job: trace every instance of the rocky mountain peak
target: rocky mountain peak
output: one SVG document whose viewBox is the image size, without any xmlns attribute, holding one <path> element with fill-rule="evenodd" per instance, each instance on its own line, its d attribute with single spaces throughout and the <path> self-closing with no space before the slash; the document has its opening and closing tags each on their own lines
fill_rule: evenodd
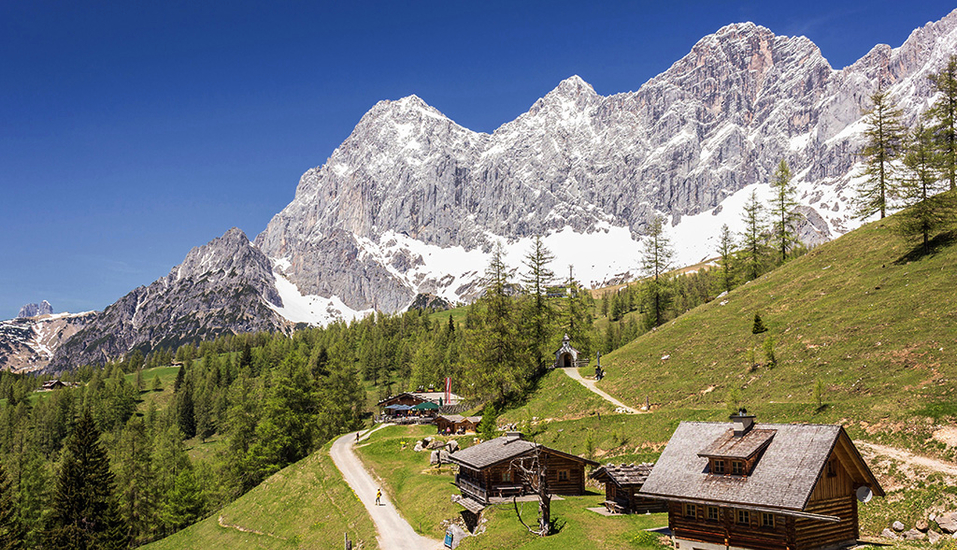
<svg viewBox="0 0 957 550">
<path fill-rule="evenodd" d="M 44 300 L 39 304 L 33 303 L 23 305 L 18 313 L 17 318 L 30 318 L 45 315 L 49 315 L 53 313 L 53 309 L 51 305 L 48 301 Z"/>
<path fill-rule="evenodd" d="M 530 109 L 528 114 L 535 116 L 543 111 L 553 109 L 558 115 L 567 117 L 568 115 L 587 110 L 597 104 L 601 98 L 595 91 L 593 87 L 576 74 L 560 82 L 558 86 L 536 102 Z"/>
</svg>

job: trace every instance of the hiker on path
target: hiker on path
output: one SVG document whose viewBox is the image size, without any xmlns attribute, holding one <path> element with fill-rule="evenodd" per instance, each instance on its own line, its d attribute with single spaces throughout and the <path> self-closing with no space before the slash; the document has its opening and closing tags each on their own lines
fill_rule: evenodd
<svg viewBox="0 0 957 550">
<path fill-rule="evenodd" d="M 356 443 L 358 443 L 360 438 L 359 432 L 357 430 L 356 435 Z"/>
<path fill-rule="evenodd" d="M 380 502 L 382 494 L 381 489 L 380 487 L 378 490 L 377 488 L 376 499 L 376 506 L 380 506 L 381 504 Z"/>
</svg>

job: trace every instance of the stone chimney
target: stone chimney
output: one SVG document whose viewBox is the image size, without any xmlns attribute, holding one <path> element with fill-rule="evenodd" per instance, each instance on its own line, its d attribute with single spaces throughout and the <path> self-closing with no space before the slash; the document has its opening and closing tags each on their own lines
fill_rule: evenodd
<svg viewBox="0 0 957 550">
<path fill-rule="evenodd" d="M 731 415 L 729 419 L 733 422 L 734 437 L 741 437 L 750 431 L 754 424 L 755 416 L 748 414 L 745 408 L 741 408 L 738 412 Z"/>
</svg>

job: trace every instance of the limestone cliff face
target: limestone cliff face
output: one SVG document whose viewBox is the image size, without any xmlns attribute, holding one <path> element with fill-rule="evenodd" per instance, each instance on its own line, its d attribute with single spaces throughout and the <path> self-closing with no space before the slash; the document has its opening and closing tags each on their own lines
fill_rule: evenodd
<svg viewBox="0 0 957 550">
<path fill-rule="evenodd" d="M 107 308 L 75 335 L 57 348 L 51 362 L 51 368 L 56 369 L 85 364 L 97 364 L 122 357 L 130 351 L 139 348 L 148 350 L 159 347 L 175 347 L 182 343 L 223 334 L 282 329 L 286 324 L 265 302 L 281 306 L 282 302 L 275 288 L 270 261 L 258 250 L 253 247 L 243 232 L 234 228 L 203 246 L 192 249 L 181 264 L 173 268 L 169 274 L 147 286 L 137 288 Z"/>
<path fill-rule="evenodd" d="M 285 329 L 292 322 L 320 322 L 366 310 L 397 311 L 409 306 L 417 294 L 433 294 L 451 302 L 474 298 L 493 243 L 500 242 L 518 260 L 533 235 L 569 237 L 579 248 L 557 271 L 597 248 L 603 253 L 589 258 L 590 284 L 631 279 L 632 264 L 612 261 L 640 248 L 638 234 L 655 212 L 670 216 L 668 231 L 684 236 L 676 245 L 678 261 L 690 264 L 715 255 L 704 227 L 740 220 L 743 193 L 764 189 L 780 159 L 787 160 L 799 189 L 800 237 L 807 243 L 818 243 L 853 229 L 853 185 L 862 137 L 862 111 L 881 81 L 913 123 L 933 99 L 927 76 L 938 70 L 957 49 L 957 10 L 941 20 L 914 31 L 899 49 L 880 44 L 851 66 L 836 71 L 806 37 L 783 37 L 753 23 L 731 24 L 700 40 L 686 56 L 633 92 L 602 96 L 578 76 L 567 78 L 520 116 L 487 135 L 460 126 L 416 96 L 376 104 L 322 166 L 305 171 L 292 202 L 274 217 L 252 245 L 238 228 L 194 250 L 165 277 L 133 291 L 95 317 L 55 351 L 52 368 L 117 359 L 134 349 L 167 346 L 227 332 Z"/>
<path fill-rule="evenodd" d="M 304 293 L 338 297 L 355 310 L 373 307 L 389 311 L 405 308 L 418 292 L 441 292 L 444 284 L 464 285 L 461 279 L 443 284 L 440 274 L 404 275 L 427 259 L 410 248 L 381 255 L 371 250 L 397 234 L 427 245 L 487 250 L 492 240 L 510 241 L 569 228 L 580 233 L 593 233 L 610 225 L 640 232 L 653 212 L 665 213 L 679 227 L 683 218 L 716 209 L 727 197 L 750 185 L 767 183 L 781 158 L 787 161 L 799 186 L 804 221 L 799 231 L 812 245 L 854 228 L 852 181 L 862 140 L 862 110 L 882 79 L 913 121 L 930 101 L 931 91 L 926 76 L 938 69 L 957 48 L 957 12 L 915 31 L 900 49 L 881 45 L 849 67 L 835 71 L 808 38 L 776 36 L 768 29 L 749 23 L 729 25 L 696 43 L 690 53 L 634 92 L 602 97 L 578 76 L 565 80 L 522 115 L 488 135 L 463 128 L 415 96 L 376 104 L 323 165 L 304 173 L 293 201 L 272 220 L 255 242 L 271 259 L 283 260 L 285 275 Z M 725 208 L 722 215 L 735 219 L 740 215 Z"/>
</svg>

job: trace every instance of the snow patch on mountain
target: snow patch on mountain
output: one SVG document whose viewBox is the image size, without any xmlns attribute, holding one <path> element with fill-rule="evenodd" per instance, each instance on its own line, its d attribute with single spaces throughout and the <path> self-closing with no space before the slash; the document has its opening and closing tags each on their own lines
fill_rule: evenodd
<svg viewBox="0 0 957 550">
<path fill-rule="evenodd" d="M 282 301 L 282 306 L 277 306 L 264 297 L 266 303 L 268 307 L 290 322 L 324 326 L 336 321 L 350 322 L 356 319 L 360 319 L 372 313 L 374 310 L 357 311 L 347 306 L 337 297 L 326 298 L 321 296 L 311 295 L 302 295 L 295 285 L 278 272 L 274 270 L 275 286 Z M 288 261 L 281 261 L 275 262 L 279 265 L 288 265 Z"/>
</svg>

